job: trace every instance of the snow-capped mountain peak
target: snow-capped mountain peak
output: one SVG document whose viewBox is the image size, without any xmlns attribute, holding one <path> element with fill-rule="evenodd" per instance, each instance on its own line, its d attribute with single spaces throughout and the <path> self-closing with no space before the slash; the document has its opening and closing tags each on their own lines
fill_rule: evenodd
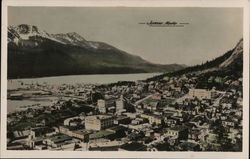
<svg viewBox="0 0 250 159">
<path fill-rule="evenodd" d="M 29 40 L 33 37 L 40 37 L 48 39 L 62 43 L 50 35 L 50 34 L 43 30 L 37 27 L 37 26 L 25 24 L 19 24 L 21 25 L 13 26 L 9 26 L 8 29 L 8 42 L 13 42 L 18 45 L 21 39 L 22 40 Z"/>
<path fill-rule="evenodd" d="M 89 45 L 87 40 L 86 40 L 80 35 L 75 32 L 69 32 L 71 33 L 67 33 L 63 34 L 64 33 L 56 34 L 52 34 L 53 37 L 59 41 L 60 41 L 66 44 L 78 46 L 85 47 L 90 47 L 90 45 Z"/>
<path fill-rule="evenodd" d="M 96 49 L 109 50 L 116 49 L 116 48 L 103 42 L 92 41 L 88 41 L 82 37 L 82 36 L 75 32 L 62 33 L 56 34 L 50 34 L 44 30 L 41 29 L 41 28 L 34 25 L 24 24 L 19 24 L 21 25 L 13 26 L 9 26 L 8 29 L 8 41 L 9 43 L 13 43 L 18 46 L 23 46 L 36 47 L 47 39 L 56 42 L 66 45 L 70 45 L 89 49 L 98 50 Z"/>
<path fill-rule="evenodd" d="M 66 34 L 68 35 L 68 36 L 78 41 L 86 41 L 82 36 L 75 32 L 71 32 Z"/>
<path fill-rule="evenodd" d="M 39 36 L 47 38 L 50 38 L 50 35 L 45 31 L 37 28 L 39 27 L 31 25 L 25 24 L 20 24 L 22 25 L 14 26 L 10 26 L 9 28 L 15 31 L 20 37 L 21 38 L 25 40 L 27 40 L 30 38 L 28 37 L 35 36 Z"/>
</svg>

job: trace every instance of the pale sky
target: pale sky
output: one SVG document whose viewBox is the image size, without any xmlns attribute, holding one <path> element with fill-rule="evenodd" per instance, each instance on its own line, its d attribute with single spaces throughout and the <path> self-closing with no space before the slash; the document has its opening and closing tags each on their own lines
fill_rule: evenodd
<svg viewBox="0 0 250 159">
<path fill-rule="evenodd" d="M 86 40 L 93 41 L 98 41 L 105 42 L 129 53 L 140 56 L 144 59 L 154 63 L 165 64 L 170 64 L 174 63 L 190 65 L 198 64 L 206 60 L 210 60 L 223 54 L 234 47 L 239 40 L 243 37 L 243 10 L 240 8 L 154 8 L 130 8 L 122 7 L 118 8 L 72 7 L 8 7 L 8 24 L 12 25 L 25 24 L 30 24 L 35 25 L 49 33 L 59 33 L 76 32 L 83 36 Z M 160 21 L 167 21 L 186 22 L 190 24 L 183 27 L 150 27 L 146 25 L 142 25 L 137 23 L 151 21 L 149 20 Z"/>
</svg>

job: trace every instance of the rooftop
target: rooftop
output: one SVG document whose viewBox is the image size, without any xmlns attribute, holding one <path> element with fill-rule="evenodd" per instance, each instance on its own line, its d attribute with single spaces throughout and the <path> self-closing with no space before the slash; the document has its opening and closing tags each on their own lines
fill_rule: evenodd
<svg viewBox="0 0 250 159">
<path fill-rule="evenodd" d="M 86 116 L 86 119 L 91 119 L 89 118 L 96 119 L 107 119 L 113 117 L 109 115 L 94 115 L 92 116 Z"/>
<path fill-rule="evenodd" d="M 60 135 L 51 136 L 49 139 L 55 143 L 58 143 L 67 141 L 73 139 L 69 136 L 64 134 L 58 134 Z"/>
<path fill-rule="evenodd" d="M 82 135 L 90 134 L 92 132 L 88 130 L 83 129 L 81 130 L 76 130 L 71 132 Z"/>
</svg>

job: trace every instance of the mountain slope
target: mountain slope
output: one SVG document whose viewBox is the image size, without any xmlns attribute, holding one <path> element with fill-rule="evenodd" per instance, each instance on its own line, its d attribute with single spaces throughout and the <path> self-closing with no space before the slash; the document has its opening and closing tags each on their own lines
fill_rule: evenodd
<svg viewBox="0 0 250 159">
<path fill-rule="evenodd" d="M 166 65 L 160 65 L 154 64 L 142 59 L 141 57 L 132 55 L 125 52 L 105 43 L 101 42 L 87 41 L 77 33 L 55 34 L 50 34 L 34 26 L 24 24 L 17 26 L 8 26 L 8 78 L 21 78 L 34 77 L 51 76 L 64 75 L 87 74 L 107 74 L 134 73 L 157 72 L 166 72 L 178 70 L 184 68 L 183 65 L 174 64 Z"/>
<path fill-rule="evenodd" d="M 181 70 L 163 74 L 158 76 L 153 77 L 148 79 L 149 81 L 154 80 L 160 80 L 164 78 L 166 76 L 179 76 L 185 74 L 193 74 L 201 77 L 202 75 L 205 79 L 205 77 L 212 76 L 222 76 L 220 77 L 230 76 L 230 78 L 236 79 L 242 77 L 243 69 L 243 39 L 241 39 L 232 50 L 230 50 L 221 56 L 214 59 L 203 64 L 185 68 Z"/>
</svg>

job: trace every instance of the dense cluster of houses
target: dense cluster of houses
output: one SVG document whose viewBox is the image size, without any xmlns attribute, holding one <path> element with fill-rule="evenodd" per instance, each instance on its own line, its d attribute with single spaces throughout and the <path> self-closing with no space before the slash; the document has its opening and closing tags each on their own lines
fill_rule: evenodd
<svg viewBox="0 0 250 159">
<path fill-rule="evenodd" d="M 45 95 L 57 95 L 67 97 L 71 104 L 67 104 L 68 100 L 59 100 L 50 107 L 42 108 L 39 113 L 45 113 L 50 115 L 54 115 L 60 110 L 67 108 L 72 109 L 81 107 L 82 103 L 92 108 L 92 111 L 85 113 L 79 111 L 77 115 L 59 119 L 58 125 L 48 126 L 45 119 L 33 126 L 27 126 L 22 130 L 18 130 L 10 132 L 8 140 L 8 149 L 63 150 L 88 151 L 102 150 L 119 151 L 241 151 L 237 149 L 242 143 L 242 80 L 229 81 L 214 77 L 207 80 L 215 80 L 218 82 L 227 82 L 231 86 L 224 90 L 195 88 L 197 78 L 193 76 L 189 77 L 183 76 L 177 77 L 166 77 L 161 81 L 150 81 L 152 82 L 139 81 L 129 85 L 119 85 L 103 87 L 97 87 L 94 85 L 61 85 L 56 88 L 42 85 L 38 86 L 32 85 L 30 87 L 42 90 L 50 89 L 51 94 Z M 30 110 L 13 114 L 8 116 L 8 125 L 14 125 L 25 116 L 30 115 L 31 119 L 35 111 Z M 232 147 L 226 147 L 229 143 Z"/>
</svg>

